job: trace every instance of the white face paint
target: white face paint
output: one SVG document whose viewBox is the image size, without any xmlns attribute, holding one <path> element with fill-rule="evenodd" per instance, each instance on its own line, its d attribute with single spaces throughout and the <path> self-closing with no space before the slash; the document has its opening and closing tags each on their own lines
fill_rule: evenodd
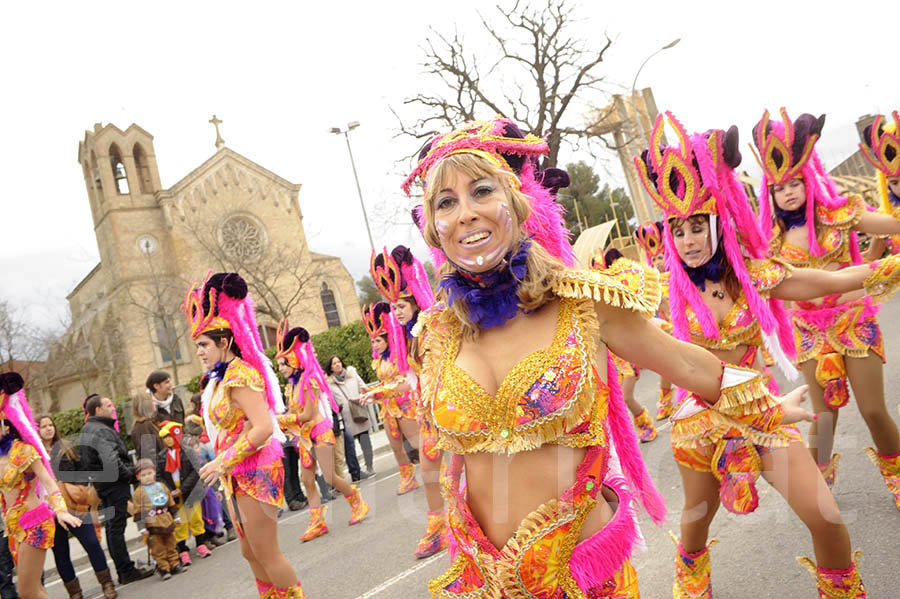
<svg viewBox="0 0 900 599">
<path fill-rule="evenodd" d="M 689 267 L 693 268 L 701 266 L 710 260 L 712 256 L 710 232 L 708 217 L 703 216 L 699 217 L 695 216 L 676 224 L 671 222 L 671 230 L 675 246 L 681 260 Z"/>
<path fill-rule="evenodd" d="M 515 226 L 505 191 L 500 181 L 490 177 L 475 179 L 457 170 L 446 186 L 435 194 L 433 201 L 436 228 L 442 249 L 451 261 L 473 272 L 484 272 L 496 266 L 511 247 Z"/>
</svg>

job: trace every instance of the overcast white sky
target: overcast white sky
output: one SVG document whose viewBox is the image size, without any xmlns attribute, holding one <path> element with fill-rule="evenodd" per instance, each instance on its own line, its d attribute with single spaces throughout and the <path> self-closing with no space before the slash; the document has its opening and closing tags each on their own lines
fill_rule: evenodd
<svg viewBox="0 0 900 599">
<path fill-rule="evenodd" d="M 214 112 L 222 121 L 227 146 L 302 187 L 299 198 L 312 249 L 341 257 L 356 279 L 366 272 L 369 252 L 344 139 L 327 133 L 330 127 L 357 120 L 363 124 L 351 136 L 363 192 L 373 218 L 387 205 L 410 205 L 398 188 L 406 167 L 395 162 L 413 151 L 416 141 L 393 138 L 397 125 L 389 110 L 429 83 L 420 66 L 428 24 L 448 33 L 456 25 L 479 53 L 488 54 L 476 11 L 493 18 L 491 2 L 464 0 L 449 2 L 329 2 L 86 2 L 15 2 L 0 8 L 0 52 L 4 57 L 4 90 L 0 102 L 4 243 L 0 245 L 1 297 L 28 306 L 33 319 L 47 321 L 63 310 L 66 294 L 99 260 L 76 144 L 95 122 L 111 122 L 123 129 L 134 121 L 152 134 L 164 188 L 172 185 L 214 153 L 214 130 L 207 122 Z M 637 87 L 652 86 L 660 110 L 672 110 L 691 131 L 738 124 L 744 143 L 764 108 L 829 114 L 819 151 L 829 167 L 856 150 L 855 121 L 862 114 L 900 109 L 900 89 L 896 76 L 896 3 L 864 0 L 834 6 L 818 2 L 651 2 L 582 2 L 580 31 L 600 45 L 604 31 L 616 40 L 603 67 L 613 89 L 627 89 L 643 59 L 676 37 L 682 42 L 652 59 L 642 72 Z M 375 225 L 376 245 L 419 242 L 411 227 Z M 747 150 L 743 162 L 752 174 L 758 169 Z M 584 157 L 566 153 L 561 162 Z"/>
</svg>

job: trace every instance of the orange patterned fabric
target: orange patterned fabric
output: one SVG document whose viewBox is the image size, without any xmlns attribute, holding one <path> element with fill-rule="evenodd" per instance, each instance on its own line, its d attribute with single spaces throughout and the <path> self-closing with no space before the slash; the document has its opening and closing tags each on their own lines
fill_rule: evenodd
<svg viewBox="0 0 900 599">
<path fill-rule="evenodd" d="M 428 588 L 434 599 L 484 598 L 489 599 L 584 599 L 605 597 L 639 599 L 636 574 L 626 559 L 614 575 L 598 587 L 583 589 L 577 584 L 569 568 L 570 557 L 579 544 L 578 539 L 587 517 L 597 504 L 596 497 L 606 474 L 606 453 L 595 447 L 586 453 L 585 462 L 579 469 L 580 475 L 573 486 L 565 491 L 559 499 L 551 499 L 527 516 L 504 546 L 498 549 L 485 535 L 469 509 L 464 492 L 460 491 L 461 457 L 456 456 L 452 481 L 447 490 L 448 521 L 457 552 L 450 569 L 443 575 L 429 582 Z M 636 526 L 632 516 L 621 508 L 607 526 Z M 627 497 L 621 497 L 623 504 L 628 503 Z"/>
<path fill-rule="evenodd" d="M 373 387 L 371 391 L 376 394 L 376 399 L 382 403 L 385 413 L 395 418 L 416 419 L 418 391 L 414 388 L 404 392 L 397 391 L 396 387 L 403 382 L 409 382 L 406 375 L 400 373 L 393 362 L 379 358 L 372 361 L 372 367 L 381 384 Z"/>
<path fill-rule="evenodd" d="M 607 445 L 602 424 L 607 414 L 606 402 L 598 399 L 599 379 L 594 362 L 597 323 L 592 301 L 562 298 L 560 302 L 556 330 L 552 343 L 546 348 L 531 353 L 514 367 L 503 380 L 496 395 L 492 396 L 455 362 L 461 341 L 461 330 L 457 322 L 446 322 L 444 334 L 430 333 L 428 343 L 436 345 L 441 351 L 434 358 L 432 379 L 438 382 L 426 407 L 430 408 L 430 419 L 439 431 L 438 448 L 457 453 L 488 451 L 509 453 L 537 448 L 545 443 L 557 443 L 573 447 Z"/>
<path fill-rule="evenodd" d="M 689 306 L 685 307 L 692 342 L 708 349 L 729 351 L 743 345 L 764 346 L 758 321 L 750 310 L 748 302 L 742 290 L 740 295 L 719 324 L 720 339 L 707 338 L 704 334 L 699 320 Z M 779 259 L 755 260 L 747 259 L 745 263 L 753 284 L 763 299 L 768 298 L 770 291 L 790 275 L 792 268 Z"/>
<path fill-rule="evenodd" d="M 817 238 L 822 251 L 822 256 L 812 256 L 807 249 L 783 241 L 781 232 L 777 231 L 772 240 L 772 247 L 776 255 L 795 267 L 823 268 L 832 262 L 848 266 L 852 260 L 850 249 L 852 227 L 857 225 L 866 210 L 861 199 L 855 196 L 838 209 L 830 209 L 822 205 L 816 206 L 816 225 L 819 231 Z"/>
</svg>

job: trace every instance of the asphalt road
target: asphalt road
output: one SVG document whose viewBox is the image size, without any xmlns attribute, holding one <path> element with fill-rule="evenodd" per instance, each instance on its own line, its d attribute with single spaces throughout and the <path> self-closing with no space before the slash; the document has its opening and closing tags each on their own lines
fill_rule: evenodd
<svg viewBox="0 0 900 599">
<path fill-rule="evenodd" d="M 310 599 L 427 598 L 426 581 L 442 573 L 450 565 L 446 552 L 425 560 L 416 560 L 411 553 L 424 528 L 426 506 L 422 489 L 399 498 L 395 493 L 399 473 L 390 453 L 376 459 L 377 478 L 362 483 L 363 495 L 373 508 L 367 521 L 348 528 L 349 508 L 343 499 L 330 503 L 327 520 L 332 532 L 305 545 L 297 540 L 308 520 L 308 512 L 286 513 L 279 522 L 279 542 L 290 562 L 294 565 Z M 716 599 L 777 598 L 813 599 L 817 596 L 811 576 L 794 557 L 813 554 L 808 533 L 777 492 L 760 479 L 760 506 L 754 514 L 739 517 L 720 509 L 710 533 L 721 542 L 712 549 L 713 585 Z M 900 516 L 878 472 L 862 451 L 870 442 L 869 434 L 852 401 L 842 412 L 835 448 L 844 453 L 834 491 L 855 548 L 864 550 L 860 566 L 871 599 L 900 599 Z M 674 548 L 667 531 L 677 531 L 682 499 L 679 476 L 670 451 L 668 425 L 662 425 L 657 440 L 641 446 L 651 474 L 669 504 L 669 522 L 658 528 L 642 514 L 642 526 L 649 550 L 633 559 L 639 575 L 642 598 L 671 598 Z M 215 550 L 211 558 L 196 561 L 190 571 L 165 582 L 155 577 L 120 589 L 122 599 L 159 599 L 167 594 L 194 599 L 241 599 L 257 597 L 252 576 L 235 541 Z M 900 365 L 900 304 L 886 306 L 880 317 L 889 359 Z M 884 369 L 889 411 L 896 420 L 900 396 L 900 367 Z M 659 377 L 647 371 L 638 383 L 637 399 L 653 409 Z M 101 596 L 90 571 L 79 573 L 87 598 Z M 64 599 L 65 591 L 57 581 L 47 588 L 52 599 Z M 48 555 L 47 568 L 53 568 L 52 557 Z"/>
</svg>

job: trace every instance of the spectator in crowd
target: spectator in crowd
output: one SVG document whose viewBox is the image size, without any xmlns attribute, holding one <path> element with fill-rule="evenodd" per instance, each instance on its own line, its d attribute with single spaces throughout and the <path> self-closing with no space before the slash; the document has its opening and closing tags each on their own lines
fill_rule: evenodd
<svg viewBox="0 0 900 599">
<path fill-rule="evenodd" d="M 98 499 L 89 478 L 81 470 L 82 461 L 80 450 L 62 438 L 51 416 L 45 413 L 38 418 L 39 435 L 50 457 L 51 467 L 71 513 L 81 519 L 81 525 L 68 530 L 57 525 L 52 549 L 58 573 L 71 599 L 82 599 L 82 590 L 69 553 L 69 531 L 77 539 L 85 551 L 106 599 L 116 599 L 117 594 L 101 544 L 94 527 Z"/>
<path fill-rule="evenodd" d="M 298 511 L 308 507 L 308 502 L 300 484 L 299 473 L 299 453 L 294 443 L 289 436 L 282 444 L 284 453 L 282 457 L 285 472 L 284 481 L 284 494 L 286 503 L 291 511 Z"/>
<path fill-rule="evenodd" d="M 120 584 L 124 585 L 153 575 L 154 568 L 137 568 L 130 558 L 125 539 L 125 532 L 128 516 L 127 504 L 131 496 L 131 483 L 135 478 L 134 469 L 130 461 L 125 443 L 114 428 L 114 406 L 111 399 L 94 394 L 85 403 L 84 408 L 88 416 L 78 443 L 81 449 L 84 470 L 92 476 L 103 507 L 107 511 L 105 523 L 108 550 L 115 566 Z"/>
<path fill-rule="evenodd" d="M 167 422 L 160 427 L 160 435 L 166 447 L 157 455 L 156 477 L 168 487 L 180 510 L 180 521 L 176 526 L 174 533 L 181 562 L 184 567 L 192 565 L 186 539 L 191 535 L 195 536 L 196 552 L 200 557 L 205 558 L 211 555 L 210 549 L 206 544 L 206 534 L 202 516 L 202 500 L 205 496 L 205 485 L 199 480 L 200 458 L 188 447 L 182 445 L 183 425 L 176 422 Z"/>
<path fill-rule="evenodd" d="M 148 459 L 143 459 L 138 462 L 136 470 L 139 484 L 130 503 L 135 522 L 148 545 L 152 557 L 163 580 L 169 580 L 173 574 L 181 573 L 182 569 L 175 539 L 175 530 L 179 522 L 179 508 L 165 484 L 156 480 L 156 470 L 154 462 Z"/>
<path fill-rule="evenodd" d="M 343 360 L 337 355 L 330 357 L 324 370 L 329 376 L 328 381 L 335 399 L 342 408 L 341 413 L 344 418 L 344 447 L 349 465 L 354 460 L 357 465 L 356 472 L 360 474 L 353 480 L 356 481 L 373 476 L 373 453 L 369 434 L 370 422 L 367 408 L 359 403 L 359 399 L 366 387 L 364 383 L 353 366 L 344 367 Z M 363 452 L 366 470 L 362 472 L 359 468 L 354 440 L 358 440 Z"/>
<path fill-rule="evenodd" d="M 174 391 L 174 387 L 171 378 L 166 371 L 153 371 L 146 380 L 146 386 L 153 399 L 156 409 L 156 422 L 161 423 L 167 421 L 173 421 L 183 425 L 185 417 L 185 409 L 182 401 Z"/>
<path fill-rule="evenodd" d="M 159 427 L 157 423 L 157 409 L 153 397 L 149 395 L 139 395 L 132 401 L 133 423 L 131 436 L 138 462 L 142 459 L 151 459 L 155 461 L 156 457 L 164 446 L 159 435 Z"/>
</svg>

